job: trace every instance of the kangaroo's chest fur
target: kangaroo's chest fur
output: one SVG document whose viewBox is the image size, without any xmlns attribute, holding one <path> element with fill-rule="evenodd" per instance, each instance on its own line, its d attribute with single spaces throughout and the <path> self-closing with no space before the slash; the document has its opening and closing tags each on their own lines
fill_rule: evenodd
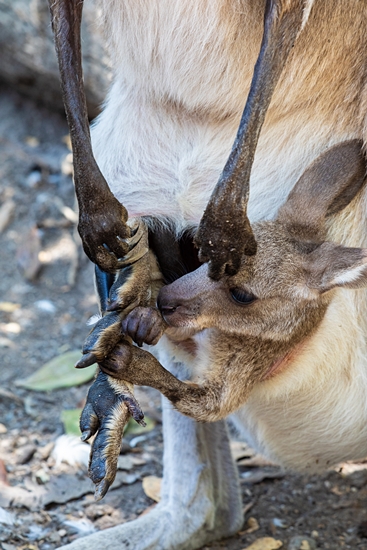
<svg viewBox="0 0 367 550">
<path fill-rule="evenodd" d="M 183 0 L 123 0 L 101 1 L 107 38 L 115 71 L 114 83 L 105 108 L 93 132 L 94 147 L 97 159 L 113 191 L 126 205 L 131 215 L 150 214 L 173 218 L 178 228 L 197 224 L 231 148 L 245 102 L 261 39 L 264 0 Z M 306 27 L 299 39 L 276 91 L 261 136 L 253 169 L 249 214 L 254 219 L 272 216 L 296 179 L 310 161 L 331 143 L 350 137 L 361 137 L 364 127 L 366 66 L 365 62 L 367 6 L 353 0 L 316 0 Z"/>
<path fill-rule="evenodd" d="M 265 0 L 100 0 L 106 37 L 115 71 L 114 81 L 104 109 L 92 131 L 93 146 L 97 160 L 112 190 L 128 209 L 130 216 L 153 216 L 171 220 L 177 232 L 197 225 L 230 151 L 244 106 L 261 40 Z M 367 108 L 366 20 L 367 4 L 353 0 L 315 0 L 309 20 L 294 49 L 274 95 L 258 144 L 250 185 L 249 217 L 252 221 L 273 217 L 305 167 L 330 145 L 349 138 L 364 138 Z M 315 449 L 310 452 L 312 468 L 346 458 L 348 444 L 354 456 L 367 454 L 366 435 L 360 427 L 367 424 L 364 373 L 366 366 L 365 341 L 365 293 L 359 290 L 352 299 L 339 300 L 334 306 L 331 326 L 338 326 L 338 319 L 343 319 L 343 331 L 338 335 L 353 344 L 338 347 L 332 371 L 327 350 L 333 348 L 334 334 L 326 327 L 322 346 L 296 365 L 289 376 L 285 373 L 266 384 L 268 394 L 257 388 L 239 416 L 241 425 L 246 424 L 255 444 L 279 460 L 301 467 L 308 466 L 306 451 L 314 441 Z M 334 238 L 348 244 L 363 245 L 365 207 L 363 196 L 355 211 L 342 219 L 338 227 L 333 228 Z M 325 446 L 328 436 L 334 441 L 330 452 L 317 450 Z M 345 426 L 339 436 L 336 430 L 341 415 Z M 348 402 L 355 412 L 346 423 Z M 349 380 L 363 377 L 361 386 Z M 353 305 L 345 316 L 346 303 Z M 300 450 L 292 457 L 289 448 Z M 280 390 L 280 380 L 286 389 Z"/>
</svg>

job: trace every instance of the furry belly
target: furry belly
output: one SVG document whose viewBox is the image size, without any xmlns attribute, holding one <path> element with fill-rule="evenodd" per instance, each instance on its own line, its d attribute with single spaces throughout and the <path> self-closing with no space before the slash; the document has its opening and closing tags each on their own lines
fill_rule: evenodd
<svg viewBox="0 0 367 550">
<path fill-rule="evenodd" d="M 178 232 L 198 224 L 211 194 L 230 152 L 237 130 L 239 116 L 221 122 L 205 121 L 166 112 L 163 106 L 145 105 L 143 114 L 139 100 L 127 90 L 121 90 L 121 94 L 115 91 L 92 131 L 93 147 L 97 161 L 113 193 L 126 206 L 130 217 L 149 216 L 170 220 Z M 355 133 L 338 134 L 332 124 L 318 124 L 316 133 L 314 121 L 299 113 L 297 118 L 285 118 L 275 124 L 268 123 L 264 126 L 257 149 L 250 184 L 249 216 L 252 221 L 273 218 L 299 176 L 311 161 L 329 146 L 344 139 L 356 137 Z"/>
</svg>

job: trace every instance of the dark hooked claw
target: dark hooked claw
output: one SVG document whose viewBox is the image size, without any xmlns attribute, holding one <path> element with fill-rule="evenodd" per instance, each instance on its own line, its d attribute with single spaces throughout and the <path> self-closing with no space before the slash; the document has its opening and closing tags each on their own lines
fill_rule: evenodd
<svg viewBox="0 0 367 550">
<path fill-rule="evenodd" d="M 149 255 L 148 232 L 145 224 L 141 221 L 131 241 L 131 250 L 125 257 L 120 260 L 120 269 L 113 284 L 110 289 L 108 302 L 107 311 L 123 310 L 125 315 L 135 307 L 139 305 L 143 306 L 148 305 L 151 296 L 150 281 L 150 268 Z"/>
<path fill-rule="evenodd" d="M 133 395 L 131 385 L 111 377 L 100 371 L 89 390 L 86 404 L 82 412 L 80 420 L 80 426 L 83 441 L 88 440 L 92 435 L 97 434 L 92 445 L 89 466 L 89 475 L 95 485 L 95 497 L 98 501 L 104 497 L 115 478 L 117 470 L 117 463 L 120 452 L 123 430 L 131 416 L 140 424 L 145 426 L 144 415 L 137 401 Z M 129 361 L 129 346 L 125 346 L 126 360 Z"/>
</svg>

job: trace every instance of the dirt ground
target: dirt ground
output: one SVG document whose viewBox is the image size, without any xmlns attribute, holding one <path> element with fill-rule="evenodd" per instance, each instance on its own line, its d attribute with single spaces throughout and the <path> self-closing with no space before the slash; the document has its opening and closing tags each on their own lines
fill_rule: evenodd
<svg viewBox="0 0 367 550">
<path fill-rule="evenodd" d="M 84 468 L 56 461 L 53 444 L 63 435 L 62 411 L 82 406 L 88 384 L 44 393 L 26 390 L 14 384 L 35 371 L 47 361 L 68 351 L 79 349 L 88 330 L 86 320 L 98 311 L 93 289 L 92 266 L 81 252 L 74 222 L 75 209 L 66 123 L 60 115 L 44 110 L 6 88 L 0 88 L 0 423 L 0 547 L 4 550 L 51 550 L 82 536 L 135 518 L 155 502 L 144 492 L 143 479 L 152 476 L 160 477 L 162 449 L 160 398 L 154 390 L 138 389 L 138 398 L 145 412 L 155 423 L 154 429 L 140 434 L 128 434 L 123 445 L 117 481 L 102 503 L 94 504 L 92 487 Z M 367 464 L 348 464 L 319 476 L 285 475 L 277 466 L 267 466 L 246 447 L 233 444 L 233 451 L 238 460 L 245 516 L 243 530 L 233 538 L 210 545 L 210 549 L 242 550 L 261 537 L 270 537 L 269 547 L 264 541 L 257 547 L 263 550 L 281 547 L 289 550 L 326 549 L 367 549 Z"/>
</svg>

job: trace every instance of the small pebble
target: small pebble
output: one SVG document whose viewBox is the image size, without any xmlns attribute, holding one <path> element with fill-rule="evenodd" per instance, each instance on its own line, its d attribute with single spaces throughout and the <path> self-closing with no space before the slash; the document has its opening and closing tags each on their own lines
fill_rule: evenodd
<svg viewBox="0 0 367 550">
<path fill-rule="evenodd" d="M 43 469 L 39 469 L 35 474 L 35 476 L 37 483 L 41 485 L 46 483 L 49 482 L 50 478 L 49 474 L 44 470 Z"/>
<path fill-rule="evenodd" d="M 315 541 L 311 538 L 306 536 L 295 536 L 290 539 L 288 546 L 288 550 L 316 550 L 316 545 Z"/>
<path fill-rule="evenodd" d="M 273 525 L 278 528 L 285 529 L 288 527 L 288 524 L 283 520 L 279 518 L 274 518 L 271 520 Z"/>
<path fill-rule="evenodd" d="M 42 180 L 42 175 L 40 171 L 38 170 L 34 170 L 27 176 L 26 181 L 26 185 L 31 188 L 35 188 L 37 187 L 41 184 Z"/>
<path fill-rule="evenodd" d="M 36 451 L 36 446 L 31 444 L 28 444 L 18 449 L 15 454 L 16 454 L 16 463 L 21 465 L 26 464 L 31 460 Z"/>
<path fill-rule="evenodd" d="M 1 423 L 0 424 L 0 434 L 2 434 L 7 433 L 7 429 L 5 425 Z"/>
<path fill-rule="evenodd" d="M 42 299 L 44 300 L 39 300 L 34 303 L 35 306 L 41 311 L 47 313 L 55 313 L 57 309 L 55 305 L 50 300 Z"/>
</svg>

